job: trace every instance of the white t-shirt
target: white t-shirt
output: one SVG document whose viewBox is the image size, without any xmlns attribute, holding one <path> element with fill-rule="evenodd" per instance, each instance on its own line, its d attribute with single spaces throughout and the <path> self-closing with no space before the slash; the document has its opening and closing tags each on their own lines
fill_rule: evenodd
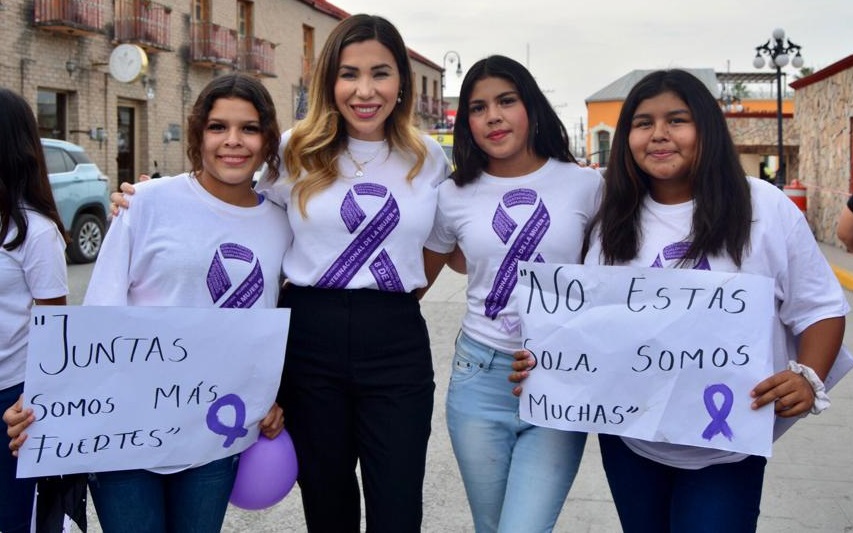
<svg viewBox="0 0 853 533">
<path fill-rule="evenodd" d="M 174 306 L 193 307 L 275 307 L 280 284 L 282 260 L 293 237 L 283 209 L 266 200 L 254 207 L 238 207 L 222 201 L 210 194 L 189 173 L 137 184 L 130 209 L 122 210 L 113 221 L 105 239 L 90 280 L 84 305 Z"/>
<path fill-rule="evenodd" d="M 421 170 L 410 183 L 405 179 L 415 160 L 397 148 L 389 153 L 387 143 L 362 141 L 349 137 L 347 145 L 353 157 L 363 167 L 363 176 L 356 176 L 357 167 L 343 151 L 338 157 L 340 176 L 330 187 L 312 196 L 307 205 L 307 217 L 302 218 L 297 201 L 291 194 L 293 183 L 282 166 L 280 178 L 273 185 L 263 179 L 256 187 L 273 201 L 286 208 L 294 235 L 293 246 L 285 258 L 284 272 L 289 281 L 299 286 L 357 289 L 365 288 L 401 292 L 408 292 L 426 285 L 423 261 L 423 246 L 434 222 L 437 199 L 436 185 L 449 174 L 448 163 L 438 142 L 424 135 L 428 155 Z M 282 150 L 291 136 L 289 131 L 282 136 Z"/>
<path fill-rule="evenodd" d="M 137 184 L 131 208 L 121 211 L 111 224 L 93 271 L 83 305 L 214 307 L 243 308 L 275 308 L 281 281 L 281 265 L 292 238 L 286 215 L 280 207 L 265 199 L 255 207 L 239 207 L 219 200 L 204 189 L 194 177 L 186 173 L 172 177 L 166 177 Z M 202 464 L 152 468 L 153 473 L 168 474 Z"/>
<path fill-rule="evenodd" d="M 754 178 L 748 178 L 752 197 L 753 219 L 750 236 L 749 250 L 739 270 L 728 255 L 700 257 L 694 268 L 725 272 L 741 272 L 767 276 L 775 281 L 777 317 L 773 332 L 773 365 L 776 372 L 783 370 L 789 360 L 796 360 L 795 336 L 812 324 L 824 319 L 846 315 L 849 309 L 842 289 L 816 243 L 805 218 L 795 205 L 775 186 Z M 660 204 L 646 196 L 640 221 L 642 233 L 639 255 L 627 264 L 634 266 L 659 266 L 665 268 L 673 267 L 678 260 L 680 247 L 671 245 L 687 241 L 692 223 L 693 201 L 672 206 Z M 711 465 L 742 460 L 746 455 L 707 448 L 653 442 L 624 438 L 627 445 L 639 455 L 674 467 L 696 469 Z M 599 240 L 594 238 L 584 264 L 598 264 L 601 250 Z"/>
<path fill-rule="evenodd" d="M 0 324 L 0 391 L 24 382 L 30 312 L 34 299 L 47 299 L 56 298 L 68 295 L 67 270 L 65 256 L 65 242 L 56 225 L 48 218 L 33 210 L 26 210 L 28 225 L 26 238 L 20 246 L 11 251 L 0 247 Z M 17 234 L 17 230 L 10 218 L 11 225 L 4 244 L 12 240 Z"/>
<path fill-rule="evenodd" d="M 580 263 L 584 232 L 600 202 L 603 184 L 600 172 L 573 164 L 550 159 L 540 168 L 524 177 L 502 178 L 483 173 L 472 183 L 459 187 L 450 179 L 439 186 L 439 206 L 434 229 L 426 244 L 428 249 L 441 253 L 450 253 L 458 243 L 465 257 L 468 276 L 467 293 L 467 311 L 463 319 L 462 330 L 473 339 L 494 349 L 509 353 L 521 348 L 520 318 L 517 309 L 516 273 L 518 260 L 557 263 Z"/>
</svg>

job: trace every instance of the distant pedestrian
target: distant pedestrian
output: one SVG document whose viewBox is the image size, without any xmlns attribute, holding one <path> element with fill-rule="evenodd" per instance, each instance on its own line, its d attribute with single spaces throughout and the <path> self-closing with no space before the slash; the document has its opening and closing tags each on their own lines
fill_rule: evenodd
<svg viewBox="0 0 853 533">
<path fill-rule="evenodd" d="M 527 260 L 580 263 L 584 230 L 597 209 L 603 184 L 600 173 L 580 167 L 570 152 L 566 130 L 534 79 L 523 65 L 505 56 L 490 56 L 472 65 L 462 83 L 454 135 L 454 174 L 440 186 L 436 225 L 426 247 L 428 277 L 433 279 L 458 245 L 463 255 L 468 276 L 467 293 L 468 308 L 457 340 L 446 406 L 448 427 L 477 532 L 547 532 L 553 528 L 577 472 L 587 435 L 535 426 L 518 419 L 518 400 L 511 395 L 512 384 L 507 381 L 514 352 L 522 347 L 520 319 L 517 309 L 516 270 L 518 262 Z"/>
</svg>

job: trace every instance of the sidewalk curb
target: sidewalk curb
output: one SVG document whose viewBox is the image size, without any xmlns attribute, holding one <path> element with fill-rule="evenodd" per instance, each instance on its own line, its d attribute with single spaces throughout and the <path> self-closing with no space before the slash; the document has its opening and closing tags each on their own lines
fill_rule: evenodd
<svg viewBox="0 0 853 533">
<path fill-rule="evenodd" d="M 852 273 L 833 264 L 829 264 L 841 284 L 845 289 L 853 291 L 853 273 Z"/>
</svg>

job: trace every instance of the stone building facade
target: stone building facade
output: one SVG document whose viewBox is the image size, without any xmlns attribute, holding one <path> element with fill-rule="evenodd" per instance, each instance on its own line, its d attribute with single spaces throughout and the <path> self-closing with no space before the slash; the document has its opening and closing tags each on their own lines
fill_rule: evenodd
<svg viewBox="0 0 853 533">
<path fill-rule="evenodd" d="M 0 7 L 0 50 L 0 85 L 22 93 L 38 114 L 42 136 L 64 139 L 82 145 L 111 180 L 112 189 L 122 181 L 133 181 L 139 173 L 175 174 L 188 168 L 183 130 L 190 107 L 205 84 L 219 74 L 237 69 L 260 77 L 275 99 L 281 127 L 285 130 L 304 114 L 308 87 L 316 58 L 333 27 L 349 14 L 324 0 L 89 0 L 2 0 Z M 410 50 L 415 79 L 418 118 L 425 128 L 439 119 L 439 87 L 442 67 Z M 146 74 L 129 83 L 121 83 L 109 73 L 110 53 L 121 43 L 137 45 L 144 50 L 148 63 Z"/>
<path fill-rule="evenodd" d="M 843 247 L 835 236 L 838 215 L 853 190 L 853 91 L 853 54 L 823 69 L 792 83 L 795 93 L 796 112 L 794 119 L 802 134 L 800 138 L 800 180 L 807 188 L 807 217 L 816 237 L 820 241 Z"/>
<path fill-rule="evenodd" d="M 744 169 L 748 175 L 759 177 L 761 173 L 760 161 L 769 155 L 778 155 L 778 115 L 774 112 L 729 112 L 725 114 L 728 127 L 734 141 Z M 785 177 L 787 184 L 799 178 L 799 153 L 800 131 L 792 113 L 782 113 L 782 122 L 783 136 L 782 149 L 783 159 L 786 171 Z"/>
</svg>

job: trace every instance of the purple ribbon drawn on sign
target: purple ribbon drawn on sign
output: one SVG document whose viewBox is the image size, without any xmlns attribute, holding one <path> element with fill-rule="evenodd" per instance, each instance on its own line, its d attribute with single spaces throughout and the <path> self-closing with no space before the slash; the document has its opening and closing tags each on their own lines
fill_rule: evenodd
<svg viewBox="0 0 853 533">
<path fill-rule="evenodd" d="M 550 215 L 543 201 L 539 200 L 538 204 L 510 246 L 497 272 L 491 289 L 485 299 L 485 315 L 494 320 L 500 311 L 505 308 L 517 281 L 516 269 L 518 261 L 529 261 L 550 226 Z M 518 226 L 516 222 L 506 211 L 500 203 L 496 209 L 492 222 L 492 228 L 503 243 L 507 244 Z M 538 197 L 534 190 L 524 188 L 510 191 L 503 196 L 503 203 L 508 209 L 520 205 L 535 205 Z M 538 253 L 534 261 L 541 262 L 545 259 Z"/>
<path fill-rule="evenodd" d="M 372 183 L 355 184 L 344 198 L 341 207 L 341 216 L 349 232 L 354 233 L 368 217 L 358 203 L 356 196 L 372 196 L 387 199 L 375 215 L 363 228 L 320 278 L 314 286 L 325 288 L 344 288 L 360 269 L 370 261 L 371 257 L 400 222 L 400 211 L 396 201 L 385 186 Z M 383 249 L 370 264 L 369 268 L 380 290 L 402 292 L 404 288 L 396 268 L 387 252 Z"/>
<path fill-rule="evenodd" d="M 263 293 L 264 287 L 264 279 L 260 263 L 254 256 L 253 252 L 245 246 L 233 243 L 225 243 L 220 245 L 213 258 L 207 274 L 207 285 L 213 301 L 216 302 L 231 289 L 232 283 L 225 266 L 224 259 L 231 259 L 249 263 L 254 262 L 253 268 L 246 278 L 234 290 L 231 294 L 219 307 L 224 308 L 247 308 L 252 306 L 260 297 Z"/>
<path fill-rule="evenodd" d="M 241 398 L 235 394 L 228 394 L 219 398 L 210 405 L 206 417 L 206 423 L 209 429 L 215 433 L 226 437 L 222 447 L 229 448 L 239 438 L 246 436 L 249 431 L 243 427 L 246 417 L 246 410 L 245 405 Z M 221 422 L 218 416 L 218 412 L 226 406 L 230 406 L 234 408 L 235 414 L 235 422 L 233 426 L 226 425 Z"/>
<path fill-rule="evenodd" d="M 733 437 L 733 433 L 726 420 L 732 409 L 734 396 L 732 390 L 724 384 L 714 384 L 707 387 L 704 392 L 704 402 L 707 412 L 711 417 L 711 421 L 704 430 L 702 434 L 703 438 L 710 441 L 716 434 L 721 434 L 731 441 Z M 718 408 L 714 398 L 717 393 L 722 394 L 723 398 L 722 406 Z"/>
<path fill-rule="evenodd" d="M 688 241 L 684 241 L 667 245 L 663 250 L 663 259 L 659 253 L 651 266 L 653 268 L 663 268 L 663 260 L 677 260 L 684 259 L 692 243 Z M 707 255 L 703 254 L 692 268 L 696 270 L 711 270 Z"/>
</svg>

